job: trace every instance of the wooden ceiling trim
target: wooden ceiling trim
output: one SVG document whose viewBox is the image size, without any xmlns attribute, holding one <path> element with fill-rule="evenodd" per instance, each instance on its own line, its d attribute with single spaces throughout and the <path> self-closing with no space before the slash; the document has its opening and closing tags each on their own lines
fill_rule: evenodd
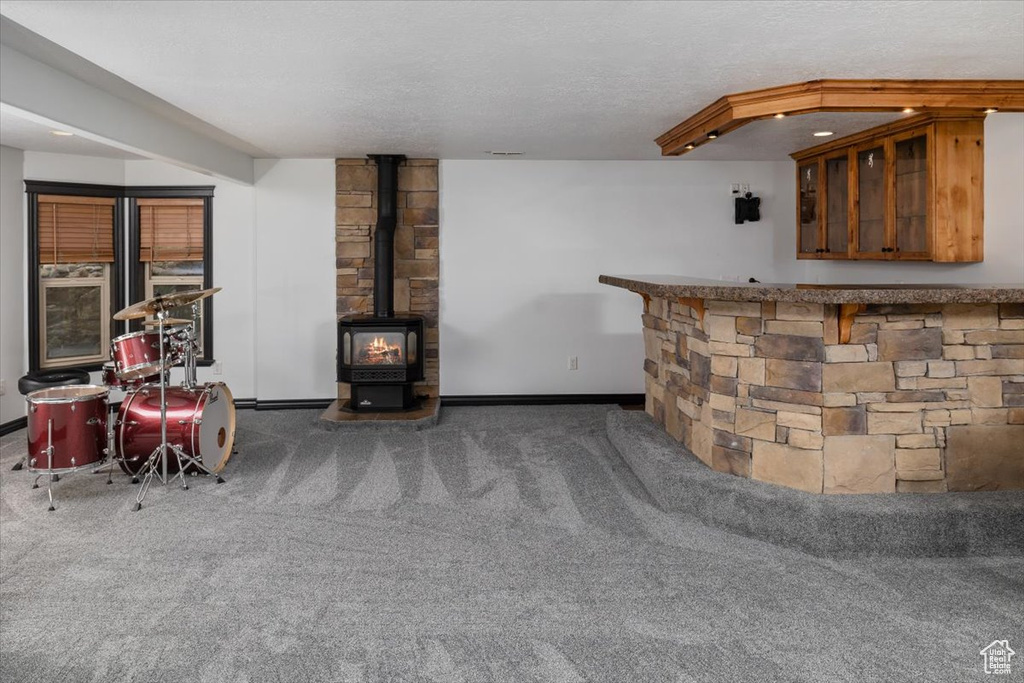
<svg viewBox="0 0 1024 683">
<path fill-rule="evenodd" d="M 1024 80 L 849 80 L 825 79 L 758 90 L 724 96 L 655 139 L 664 156 L 678 156 L 709 140 L 708 134 L 716 131 L 721 136 L 752 121 L 782 114 L 786 116 L 822 112 L 879 112 L 900 111 L 905 108 L 928 111 L 997 109 L 1001 111 L 1024 112 Z"/>
</svg>

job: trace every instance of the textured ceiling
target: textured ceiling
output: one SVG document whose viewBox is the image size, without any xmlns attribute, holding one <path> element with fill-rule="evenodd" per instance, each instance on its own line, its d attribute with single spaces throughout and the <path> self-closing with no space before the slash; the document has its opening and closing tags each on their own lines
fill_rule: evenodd
<svg viewBox="0 0 1024 683">
<path fill-rule="evenodd" d="M 821 78 L 1024 78 L 1024 2 L 810 2 L 227 2 L 67 2 L 4 0 L 3 15 L 182 110 L 274 156 L 305 157 L 351 156 L 384 151 L 443 158 L 480 158 L 487 149 L 522 151 L 527 158 L 572 159 L 652 159 L 660 156 L 654 138 L 723 94 Z M 760 151 L 760 157 L 785 158 L 786 150 Z M 710 144 L 701 158 L 715 158 Z"/>
</svg>

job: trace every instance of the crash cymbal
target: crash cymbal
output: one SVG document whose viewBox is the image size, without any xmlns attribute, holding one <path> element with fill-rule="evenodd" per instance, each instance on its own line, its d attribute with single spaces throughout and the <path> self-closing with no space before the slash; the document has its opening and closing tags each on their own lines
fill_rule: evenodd
<svg viewBox="0 0 1024 683">
<path fill-rule="evenodd" d="M 176 318 L 168 318 L 163 320 L 164 325 L 171 326 L 191 324 L 191 320 Z M 148 320 L 143 323 L 144 326 L 157 326 L 160 324 L 160 320 Z"/>
<path fill-rule="evenodd" d="M 142 318 L 157 313 L 165 308 L 159 302 L 161 297 L 155 297 L 131 305 L 114 314 L 112 319 L 121 321 Z"/>
<path fill-rule="evenodd" d="M 203 299 L 221 291 L 220 286 L 204 290 L 192 290 L 154 297 L 131 305 L 114 314 L 112 319 L 119 320 L 129 320 L 149 316 Z"/>
<path fill-rule="evenodd" d="M 165 295 L 161 297 L 163 305 L 165 309 L 188 305 L 192 303 L 206 298 L 222 290 L 221 286 L 203 290 L 191 290 Z"/>
</svg>

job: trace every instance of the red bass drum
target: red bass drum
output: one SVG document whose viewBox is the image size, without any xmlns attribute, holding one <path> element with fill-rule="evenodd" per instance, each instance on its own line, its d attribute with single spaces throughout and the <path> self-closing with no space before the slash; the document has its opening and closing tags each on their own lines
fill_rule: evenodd
<svg viewBox="0 0 1024 683">
<path fill-rule="evenodd" d="M 169 444 L 177 446 L 215 473 L 223 469 L 231 455 L 235 431 L 235 408 L 230 390 L 224 383 L 209 383 L 192 388 L 170 387 L 166 388 L 167 410 L 167 438 Z M 147 384 L 124 400 L 119 409 L 116 438 L 116 446 L 122 469 L 131 476 L 138 474 L 161 441 L 160 414 L 160 385 Z M 177 472 L 179 468 L 177 457 L 169 451 L 168 472 Z"/>
</svg>

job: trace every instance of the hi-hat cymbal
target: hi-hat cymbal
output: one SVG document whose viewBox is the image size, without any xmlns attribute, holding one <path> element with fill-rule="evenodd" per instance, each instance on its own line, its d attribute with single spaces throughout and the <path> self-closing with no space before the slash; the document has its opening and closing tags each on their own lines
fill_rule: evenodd
<svg viewBox="0 0 1024 683">
<path fill-rule="evenodd" d="M 119 320 L 129 320 L 153 315 L 206 298 L 220 291 L 222 287 L 216 287 L 204 290 L 192 290 L 154 297 L 131 305 L 114 314 L 112 319 Z"/>
<path fill-rule="evenodd" d="M 191 320 L 176 318 L 168 318 L 163 320 L 164 325 L 170 326 L 192 324 Z M 143 323 L 144 326 L 158 326 L 161 322 L 158 320 L 148 320 Z"/>
</svg>

